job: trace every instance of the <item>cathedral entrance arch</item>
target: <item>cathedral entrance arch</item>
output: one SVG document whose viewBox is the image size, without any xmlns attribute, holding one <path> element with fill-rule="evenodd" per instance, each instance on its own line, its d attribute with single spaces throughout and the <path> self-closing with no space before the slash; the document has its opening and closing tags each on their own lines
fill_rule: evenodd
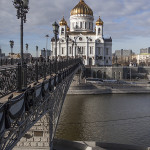
<svg viewBox="0 0 150 150">
<path fill-rule="evenodd" d="M 89 58 L 89 66 L 92 66 L 92 58 Z"/>
<path fill-rule="evenodd" d="M 97 78 L 103 78 L 102 72 L 100 70 L 98 71 L 97 72 Z"/>
</svg>

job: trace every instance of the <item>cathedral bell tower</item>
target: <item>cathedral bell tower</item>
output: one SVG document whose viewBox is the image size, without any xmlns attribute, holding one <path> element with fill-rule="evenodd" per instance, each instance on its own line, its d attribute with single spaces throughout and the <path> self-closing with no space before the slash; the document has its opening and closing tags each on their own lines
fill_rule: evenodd
<svg viewBox="0 0 150 150">
<path fill-rule="evenodd" d="M 103 38 L 103 24 L 104 24 L 100 17 L 99 18 L 96 22 L 96 39 L 101 38 Z"/>
<path fill-rule="evenodd" d="M 59 31 L 59 37 L 61 38 L 65 38 L 66 37 L 66 33 L 68 29 L 66 28 L 68 28 L 66 20 L 65 20 L 63 16 L 63 19 L 59 22 L 60 26 Z"/>
</svg>

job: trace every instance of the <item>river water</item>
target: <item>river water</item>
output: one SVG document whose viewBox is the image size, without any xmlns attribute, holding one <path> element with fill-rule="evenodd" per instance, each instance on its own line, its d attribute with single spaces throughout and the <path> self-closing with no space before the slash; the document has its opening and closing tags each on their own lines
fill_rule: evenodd
<svg viewBox="0 0 150 150">
<path fill-rule="evenodd" d="M 63 108 L 56 135 L 56 138 L 77 141 L 94 141 L 112 143 L 124 144 L 142 146 L 150 146 L 150 94 L 105 94 L 103 95 L 83 95 L 67 96 Z"/>
</svg>

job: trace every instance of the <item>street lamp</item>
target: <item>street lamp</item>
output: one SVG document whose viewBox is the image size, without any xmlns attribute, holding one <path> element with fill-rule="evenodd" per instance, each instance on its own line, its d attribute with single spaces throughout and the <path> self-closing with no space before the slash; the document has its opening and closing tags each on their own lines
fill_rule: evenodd
<svg viewBox="0 0 150 150">
<path fill-rule="evenodd" d="M 36 56 L 38 59 L 38 46 L 36 46 Z"/>
<path fill-rule="evenodd" d="M 26 44 L 26 53 L 28 53 L 28 44 Z"/>
<path fill-rule="evenodd" d="M 69 35 L 67 35 L 67 65 L 68 63 L 68 45 Z"/>
<path fill-rule="evenodd" d="M 72 59 L 73 57 L 73 47 L 75 43 L 72 39 Z"/>
<path fill-rule="evenodd" d="M 44 36 L 46 37 L 46 60 L 48 57 L 48 51 L 47 53 L 48 49 L 47 48 L 49 35 Z"/>
<path fill-rule="evenodd" d="M 44 51 L 43 56 L 45 59 L 46 57 L 46 51 L 44 47 L 43 49 L 43 53 Z"/>
<path fill-rule="evenodd" d="M 14 42 L 13 40 L 8 41 L 10 42 L 11 54 L 12 55 L 13 54 L 13 50 Z"/>
<path fill-rule="evenodd" d="M 76 51 L 77 45 L 76 41 L 79 36 L 75 37 L 74 36 L 75 48 L 75 60 L 76 58 Z"/>
<path fill-rule="evenodd" d="M 87 64 L 88 66 L 88 62 L 89 60 L 89 66 L 90 64 L 90 57 L 89 59 L 88 61 L 89 54 L 89 43 L 88 42 L 92 40 L 90 37 L 86 37 L 87 41 Z"/>
<path fill-rule="evenodd" d="M 22 66 L 24 61 L 23 58 L 24 60 L 23 55 L 23 22 L 26 23 L 26 14 L 28 13 L 29 9 L 29 0 L 14 0 L 13 3 L 14 6 L 17 10 L 17 18 L 20 19 L 21 18 L 20 33 L 20 42 L 21 50 L 20 48 L 21 58 L 21 64 Z"/>
<path fill-rule="evenodd" d="M 57 71 L 57 38 L 59 27 L 59 26 L 56 22 L 56 20 L 53 25 L 52 23 L 53 28 L 53 32 L 55 36 L 55 57 L 56 69 L 56 73 Z"/>
</svg>

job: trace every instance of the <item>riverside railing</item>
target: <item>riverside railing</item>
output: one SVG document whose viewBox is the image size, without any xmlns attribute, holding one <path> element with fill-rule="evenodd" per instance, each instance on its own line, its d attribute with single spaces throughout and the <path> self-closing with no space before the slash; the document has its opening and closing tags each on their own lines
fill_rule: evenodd
<svg viewBox="0 0 150 150">
<path fill-rule="evenodd" d="M 55 61 L 49 60 L 47 62 L 45 61 L 38 61 L 38 60 L 34 63 L 30 64 L 26 64 L 26 62 L 22 67 L 20 63 L 16 66 L 18 67 L 10 68 L 4 68 L 0 70 L 0 98 L 1 98 L 15 91 L 21 91 L 26 89 L 28 85 L 35 82 L 36 84 L 41 78 L 46 79 L 46 77 L 51 75 L 52 74 L 56 74 L 62 71 L 66 68 L 80 61 L 81 63 L 81 60 L 79 59 L 69 59 L 68 61 L 66 60 L 62 60 L 57 62 L 57 65 Z"/>
</svg>

